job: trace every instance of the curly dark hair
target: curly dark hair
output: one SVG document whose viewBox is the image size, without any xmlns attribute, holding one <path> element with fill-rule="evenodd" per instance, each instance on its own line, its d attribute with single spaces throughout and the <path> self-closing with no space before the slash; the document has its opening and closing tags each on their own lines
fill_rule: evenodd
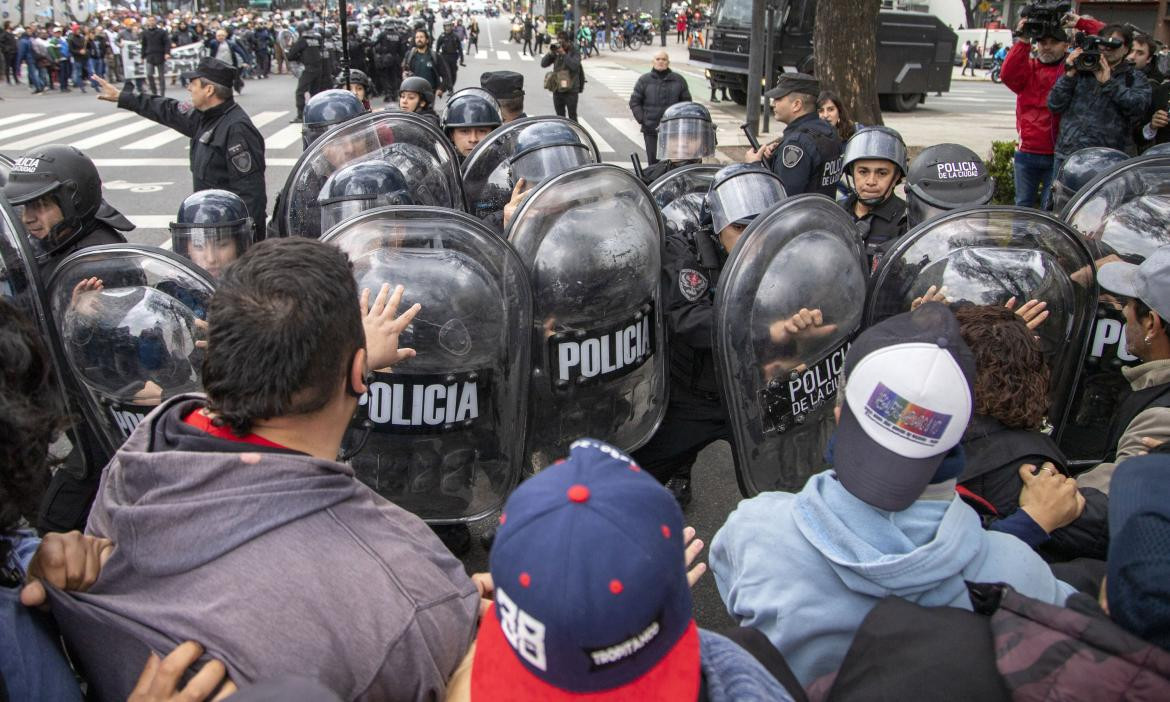
<svg viewBox="0 0 1170 702">
<path fill-rule="evenodd" d="M 4 298 L 0 296 L 0 435 L 5 438 L 0 444 L 0 533 L 1 537 L 11 537 L 24 517 L 33 520 L 50 475 L 49 445 L 66 425 L 67 421 L 59 390 L 53 377 L 51 360 L 38 330 L 22 313 Z M 6 580 L 17 579 L 9 562 L 11 542 L 0 537 L 0 577 Z"/>
<path fill-rule="evenodd" d="M 1022 319 L 1009 309 L 999 306 L 966 305 L 955 310 L 962 336 L 976 358 L 974 413 L 994 418 L 1009 428 L 1034 430 L 1041 428 L 1049 403 L 1048 394 L 1050 373 L 1038 340 Z"/>
</svg>

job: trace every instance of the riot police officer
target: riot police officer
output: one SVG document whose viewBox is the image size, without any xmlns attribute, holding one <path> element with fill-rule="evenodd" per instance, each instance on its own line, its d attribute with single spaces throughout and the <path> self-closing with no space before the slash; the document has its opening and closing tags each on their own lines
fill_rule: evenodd
<svg viewBox="0 0 1170 702">
<path fill-rule="evenodd" d="M 439 126 L 439 118 L 433 107 L 435 100 L 435 92 L 431 83 L 424 78 L 417 76 L 410 76 L 403 79 L 399 91 L 399 106 L 403 111 L 416 113 Z"/>
<path fill-rule="evenodd" d="M 850 188 L 850 195 L 840 204 L 853 219 L 871 258 L 879 258 L 906 230 L 906 203 L 893 192 L 904 176 L 906 169 L 906 147 L 899 133 L 887 127 L 867 127 L 857 132 L 846 144 L 843 169 Z"/>
<path fill-rule="evenodd" d="M 399 21 L 390 21 L 378 30 L 373 46 L 374 64 L 374 71 L 373 75 L 377 90 L 384 95 L 384 103 L 398 98 L 398 90 L 402 81 L 401 64 L 405 52 L 404 45 L 410 30 Z"/>
<path fill-rule="evenodd" d="M 715 128 L 707 108 L 695 102 L 681 102 L 667 107 L 659 122 L 656 154 L 657 162 L 642 170 L 642 180 L 648 185 L 670 171 L 686 165 L 700 162 L 704 158 L 714 155 L 716 143 Z"/>
<path fill-rule="evenodd" d="M 366 109 L 356 95 L 349 91 L 341 89 L 332 89 L 314 95 L 308 102 L 304 110 L 302 132 L 303 148 L 307 148 L 329 128 L 365 113 Z"/>
<path fill-rule="evenodd" d="M 363 110 L 367 112 L 371 110 L 370 98 L 373 94 L 373 86 L 368 74 L 361 70 L 351 68 L 348 73 L 348 85 L 345 71 L 339 72 L 335 78 L 334 88 L 343 90 L 347 89 L 357 97 L 363 106 Z"/>
<path fill-rule="evenodd" d="M 715 440 L 729 439 L 726 410 L 717 383 L 712 347 L 715 292 L 723 265 L 751 219 L 787 196 L 779 177 L 756 164 L 735 164 L 721 169 L 715 176 L 705 202 L 710 224 L 692 234 L 672 231 L 666 235 L 662 282 L 670 340 L 670 398 L 665 418 L 652 439 L 632 454 L 638 464 L 665 484 L 684 507 L 691 500 L 690 469 L 700 451 Z"/>
<path fill-rule="evenodd" d="M 482 219 L 501 232 L 506 230 L 516 210 L 523 201 L 526 194 L 545 181 L 565 172 L 595 161 L 594 155 L 578 133 L 562 120 L 537 122 L 523 127 L 516 135 L 514 150 L 508 161 L 510 180 L 513 189 L 512 198 L 500 211 L 489 214 Z"/>
<path fill-rule="evenodd" d="M 4 191 L 9 202 L 18 208 L 18 214 L 30 236 L 42 276 L 46 281 L 63 257 L 79 249 L 102 244 L 125 243 L 122 232 L 135 228 L 121 214 L 103 202 L 100 176 L 93 162 L 75 147 L 60 145 L 51 145 L 17 158 L 11 168 Z"/>
<path fill-rule="evenodd" d="M 448 20 L 444 24 L 444 29 L 436 42 L 436 49 L 447 70 L 451 86 L 455 85 L 459 66 L 464 65 L 464 59 L 461 40 L 454 32 L 454 23 Z"/>
<path fill-rule="evenodd" d="M 190 194 L 181 204 L 175 221 L 169 225 L 171 236 L 172 250 L 177 254 L 189 259 L 216 279 L 220 278 L 226 266 L 240 257 L 252 243 L 254 224 L 242 199 L 233 193 L 217 189 L 209 189 Z"/>
<path fill-rule="evenodd" d="M 1086 185 L 1098 175 L 1129 158 L 1123 151 L 1106 147 L 1091 147 L 1076 151 L 1065 160 L 1056 174 L 1052 187 L 1052 206 L 1055 213 L 1060 214 L 1071 199 Z"/>
<path fill-rule="evenodd" d="M 932 217 L 963 206 L 988 204 L 994 194 L 995 184 L 982 160 L 969 148 L 956 144 L 938 144 L 923 150 L 909 165 L 906 178 L 908 228 L 912 228 Z"/>
<path fill-rule="evenodd" d="M 775 119 L 787 125 L 781 140 L 765 146 L 760 151 L 748 150 L 746 157 L 747 162 L 763 161 L 779 176 L 788 194 L 819 193 L 834 198 L 841 171 L 842 144 L 836 129 L 817 115 L 816 99 L 820 91 L 820 82 L 811 76 L 799 73 L 787 73 L 780 76 L 775 86 L 764 95 L 772 100 L 772 108 Z"/>
<path fill-rule="evenodd" d="M 481 89 L 470 88 L 455 93 L 448 102 L 443 117 L 442 126 L 448 138 L 455 147 L 462 161 L 491 131 L 503 123 L 501 112 L 494 99 Z"/>
<path fill-rule="evenodd" d="M 314 95 L 322 90 L 322 77 L 330 74 L 325 73 L 325 40 L 321 33 L 312 25 L 306 24 L 287 53 L 288 60 L 299 62 L 303 65 L 303 70 L 298 79 L 295 95 L 296 116 L 292 121 L 296 123 L 302 122 L 305 108 L 305 92 Z"/>
<path fill-rule="evenodd" d="M 411 189 L 401 171 L 389 163 L 379 160 L 368 160 L 350 164 L 333 173 L 325 182 L 317 199 L 321 217 L 321 232 L 327 232 L 333 227 L 369 209 L 392 205 L 407 205 L 416 204 Z"/>
</svg>

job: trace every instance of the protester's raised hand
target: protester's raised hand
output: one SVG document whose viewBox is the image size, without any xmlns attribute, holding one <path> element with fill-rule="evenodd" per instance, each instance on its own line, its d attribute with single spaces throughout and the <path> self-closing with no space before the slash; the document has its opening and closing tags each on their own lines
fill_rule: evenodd
<svg viewBox="0 0 1170 702">
<path fill-rule="evenodd" d="M 416 356 L 416 351 L 411 348 L 399 348 L 399 339 L 401 334 L 411 323 L 421 309 L 421 305 L 417 303 L 400 315 L 396 315 L 404 293 L 404 286 L 398 285 L 391 294 L 389 284 L 383 284 L 372 306 L 369 305 L 370 289 L 362 289 L 360 304 L 366 340 L 368 367 L 375 370 L 388 368 L 402 361 Z"/>
<path fill-rule="evenodd" d="M 204 650 L 198 643 L 186 641 L 174 649 L 162 660 L 152 651 L 136 684 L 129 697 L 127 702 L 197 702 L 208 699 L 221 700 L 238 691 L 236 686 L 227 678 L 226 668 L 222 662 L 214 660 L 204 665 L 186 684 L 180 688 L 180 681 L 189 668 L 198 661 Z"/>
<path fill-rule="evenodd" d="M 1029 329 L 1034 330 L 1040 326 L 1049 316 L 1049 312 L 1046 308 L 1046 303 L 1033 298 L 1016 310 L 1017 299 L 1013 296 L 1003 305 L 1009 310 L 1014 310 L 1017 315 L 1026 323 Z"/>
<path fill-rule="evenodd" d="M 774 343 L 783 343 L 797 336 L 820 336 L 834 332 L 838 329 L 836 324 L 825 324 L 822 311 L 817 308 L 801 308 L 798 312 L 789 317 L 770 324 L 770 336 Z"/>
<path fill-rule="evenodd" d="M 114 545 L 110 540 L 83 534 L 77 530 L 66 533 L 48 532 L 43 538 L 28 567 L 28 579 L 21 592 L 21 602 L 26 606 L 34 607 L 44 605 L 46 598 L 46 592 L 42 581 L 62 590 L 73 591 L 87 591 L 98 578 L 102 567 L 113 551 Z"/>
<path fill-rule="evenodd" d="M 924 295 L 914 299 L 911 303 L 911 311 L 916 310 L 918 307 L 927 302 L 938 302 L 946 304 L 950 301 L 946 296 L 946 290 L 945 286 L 940 287 L 932 285 L 928 289 Z"/>
<path fill-rule="evenodd" d="M 528 191 L 525 178 L 519 178 L 513 190 L 511 198 L 508 203 L 504 206 L 503 227 L 506 229 L 514 216 L 516 211 L 523 201 Z"/>
<path fill-rule="evenodd" d="M 1039 469 L 1033 464 L 1022 465 L 1018 471 L 1023 484 L 1019 499 L 1020 509 L 1026 512 L 1047 533 L 1068 525 L 1080 516 L 1085 506 L 1085 499 L 1078 489 L 1076 481 L 1059 472 L 1052 463 L 1046 462 Z"/>
<path fill-rule="evenodd" d="M 97 98 L 104 101 L 117 102 L 121 91 L 103 78 L 95 74 L 90 76 L 92 80 L 98 84 Z"/>
<path fill-rule="evenodd" d="M 685 550 L 684 562 L 687 573 L 688 586 L 693 587 L 707 570 L 707 564 L 702 562 L 694 563 L 704 546 L 704 542 L 696 537 L 696 530 L 692 527 L 688 526 L 683 529 L 683 538 Z"/>
</svg>

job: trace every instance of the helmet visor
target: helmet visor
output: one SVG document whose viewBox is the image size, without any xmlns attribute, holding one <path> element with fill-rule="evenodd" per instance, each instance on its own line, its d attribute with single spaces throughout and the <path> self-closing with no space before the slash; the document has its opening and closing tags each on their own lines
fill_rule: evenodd
<svg viewBox="0 0 1170 702">
<path fill-rule="evenodd" d="M 357 215 L 366 210 L 380 206 L 376 198 L 359 198 L 340 200 L 321 205 L 320 209 L 321 215 L 321 230 L 323 234 L 336 225 Z"/>
<path fill-rule="evenodd" d="M 699 159 L 714 155 L 716 143 L 714 127 L 711 123 L 700 119 L 673 119 L 660 124 L 657 145 L 657 158 L 661 160 L 670 160 L 674 161 Z"/>
<path fill-rule="evenodd" d="M 575 168 L 592 162 L 588 148 L 582 145 L 562 145 L 535 149 L 520 156 L 512 162 L 513 183 L 523 178 L 529 188 L 534 187 L 548 179 Z"/>
<path fill-rule="evenodd" d="M 172 224 L 171 229 L 173 250 L 176 254 L 186 257 L 209 273 L 214 278 L 218 279 L 227 265 L 240 257 L 252 243 L 253 235 L 253 225 L 250 218 L 244 222 L 218 227 L 191 227 Z"/>
<path fill-rule="evenodd" d="M 950 210 L 932 205 L 921 198 L 914 196 L 914 194 L 907 192 L 907 218 L 909 228 L 913 228 L 923 222 L 950 211 Z"/>
<path fill-rule="evenodd" d="M 717 235 L 728 225 L 757 215 L 774 205 L 785 197 L 783 186 L 777 178 L 765 173 L 747 173 L 727 179 L 708 195 L 714 231 Z"/>
</svg>

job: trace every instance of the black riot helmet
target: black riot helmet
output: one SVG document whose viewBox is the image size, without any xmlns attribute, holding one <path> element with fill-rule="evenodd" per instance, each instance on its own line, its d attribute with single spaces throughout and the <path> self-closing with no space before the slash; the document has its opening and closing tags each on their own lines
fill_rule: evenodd
<svg viewBox="0 0 1170 702">
<path fill-rule="evenodd" d="M 360 70 L 351 68 L 349 71 L 349 83 L 363 86 L 368 94 L 372 91 L 372 83 L 368 75 L 364 72 Z M 335 88 L 344 90 L 346 87 L 346 78 L 345 71 L 340 71 L 335 79 Z"/>
<path fill-rule="evenodd" d="M 995 192 L 995 183 L 982 160 L 969 148 L 956 144 L 947 143 L 936 145 L 923 150 L 910 164 L 906 174 L 908 183 L 906 187 L 909 225 L 912 227 L 938 214 L 965 206 L 988 204 Z"/>
<path fill-rule="evenodd" d="M 46 239 L 40 242 L 44 250 L 39 254 L 47 256 L 67 247 L 88 232 L 102 204 L 102 185 L 97 168 L 87 156 L 72 146 L 50 145 L 15 159 L 3 190 L 10 203 L 19 206 L 33 202 L 44 196 L 51 196 L 60 208 L 63 219 L 52 228 Z"/>
<path fill-rule="evenodd" d="M 1122 151 L 1105 147 L 1091 147 L 1076 151 L 1066 159 L 1055 176 L 1052 186 L 1051 197 L 1054 212 L 1059 214 L 1070 200 L 1086 185 L 1098 175 L 1127 160 L 1128 156 Z"/>
<path fill-rule="evenodd" d="M 450 137 L 450 129 L 462 127 L 487 127 L 494 128 L 500 126 L 503 121 L 499 105 L 489 93 L 479 88 L 467 88 L 454 93 L 447 103 L 442 122 L 443 129 Z"/>
<path fill-rule="evenodd" d="M 352 93 L 346 90 L 332 89 L 317 93 L 305 104 L 303 129 L 303 147 L 306 148 L 331 127 L 363 114 L 366 110 L 360 100 Z"/>
<path fill-rule="evenodd" d="M 774 173 L 757 164 L 740 163 L 724 167 L 715 174 L 706 198 L 706 207 L 711 216 L 712 233 L 717 236 L 727 225 L 738 223 L 743 225 L 787 196 L 780 180 Z"/>
<path fill-rule="evenodd" d="M 427 79 L 417 76 L 412 76 L 404 78 L 399 87 L 399 92 L 413 92 L 419 94 L 420 98 L 420 107 L 433 105 L 435 97 L 433 87 Z"/>
<path fill-rule="evenodd" d="M 189 259 L 209 272 L 213 278 L 219 278 L 225 265 L 241 257 L 251 244 L 254 230 L 253 221 L 242 199 L 234 193 L 217 189 L 207 189 L 190 194 L 181 204 L 175 221 L 169 225 L 174 252 Z"/>
<path fill-rule="evenodd" d="M 592 151 L 571 127 L 557 121 L 542 121 L 527 126 L 517 134 L 514 153 L 509 160 L 513 184 L 523 178 L 530 189 L 552 177 L 594 161 Z"/>
<path fill-rule="evenodd" d="M 1166 142 L 1152 146 L 1143 152 L 1142 152 L 1141 156 L 1160 155 L 1170 155 L 1170 142 Z"/>
<path fill-rule="evenodd" d="M 715 128 L 708 110 L 703 105 L 693 102 L 681 102 L 668 107 L 661 118 L 658 129 L 657 158 L 661 160 L 680 161 L 696 160 L 714 155 L 716 143 Z"/>
<path fill-rule="evenodd" d="M 321 215 L 321 231 L 326 232 L 334 226 L 366 210 L 389 205 L 411 205 L 415 203 L 405 177 L 399 169 L 384 161 L 373 159 L 349 164 L 332 174 L 322 186 L 317 200 Z"/>
<path fill-rule="evenodd" d="M 901 136 L 897 131 L 887 127 L 876 126 L 860 129 L 850 138 L 845 147 L 843 162 L 843 171 L 853 191 L 857 193 L 852 177 L 852 165 L 858 161 L 867 160 L 882 160 L 890 162 L 898 169 L 898 173 L 888 191 L 881 198 L 861 198 L 858 192 L 859 201 L 870 207 L 875 207 L 881 204 L 893 194 L 894 187 L 907 172 L 907 149 Z"/>
</svg>

